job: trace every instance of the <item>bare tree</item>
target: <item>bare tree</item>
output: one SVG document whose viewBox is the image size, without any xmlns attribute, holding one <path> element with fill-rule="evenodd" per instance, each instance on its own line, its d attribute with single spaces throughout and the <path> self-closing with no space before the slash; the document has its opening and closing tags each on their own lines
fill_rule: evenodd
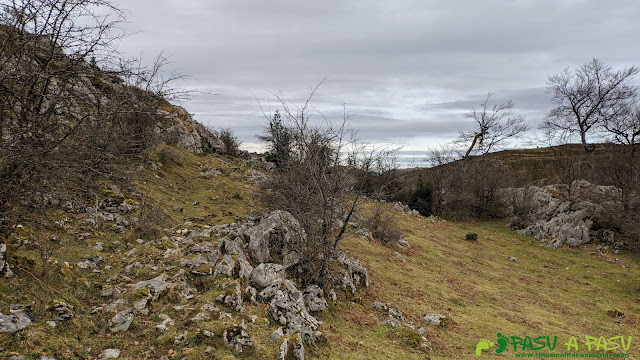
<svg viewBox="0 0 640 360">
<path fill-rule="evenodd" d="M 588 143 L 587 135 L 592 129 L 596 129 L 614 121 L 628 111 L 627 106 L 629 101 L 634 95 L 636 90 L 630 83 L 632 79 L 638 72 L 638 68 L 632 66 L 617 70 L 595 58 L 573 71 L 566 68 L 562 73 L 550 76 L 547 82 L 547 89 L 552 95 L 552 100 L 555 106 L 548 115 L 542 127 L 571 134 L 578 134 L 580 141 L 587 152 L 592 152 L 595 148 Z"/>
<path fill-rule="evenodd" d="M 481 105 L 479 109 L 473 108 L 466 116 L 474 120 L 476 124 L 476 128 L 472 131 L 466 132 L 460 132 L 459 141 L 467 143 L 470 142 L 469 146 L 465 152 L 464 159 L 468 159 L 470 155 L 474 151 L 481 154 L 485 154 L 489 152 L 494 148 L 505 143 L 509 140 L 520 135 L 527 130 L 524 116 L 515 114 L 511 109 L 515 106 L 511 100 L 504 103 L 489 105 L 489 101 L 493 93 L 488 93 L 486 99 Z"/>
<path fill-rule="evenodd" d="M 276 96 L 282 109 L 271 116 L 265 116 L 271 124 L 266 134 L 260 137 L 267 143 L 278 166 L 268 181 L 264 182 L 263 201 L 268 208 L 288 211 L 300 222 L 306 233 L 306 242 L 302 263 L 297 266 L 305 281 L 324 285 L 328 278 L 329 265 L 336 249 L 345 232 L 348 223 L 357 206 L 361 201 L 361 195 L 357 190 L 357 174 L 378 169 L 388 158 L 389 150 L 372 149 L 357 139 L 356 132 L 349 128 L 349 114 L 344 108 L 342 118 L 337 121 L 328 120 L 318 111 L 311 106 L 310 102 L 318 87 L 312 89 L 309 96 L 302 105 L 291 104 L 283 96 Z"/>
<path fill-rule="evenodd" d="M 0 0 L 0 184 L 0 231 L 14 220 L 8 218 L 21 216 L 19 209 L 42 203 L 38 197 L 51 195 L 75 198 L 94 190 L 96 179 L 124 176 L 122 171 L 115 171 L 117 165 L 140 154 L 154 139 L 154 127 L 159 119 L 158 108 L 166 103 L 165 95 L 176 94 L 166 85 L 177 75 L 163 76 L 161 69 L 167 60 L 160 55 L 152 67 L 145 67 L 137 60 L 123 61 L 113 49 L 115 43 L 121 36 L 116 26 L 123 20 L 122 12 L 109 0 Z M 102 70 L 99 65 L 108 66 L 114 64 L 111 69 Z M 105 57 L 110 61 L 97 61 Z"/>
<path fill-rule="evenodd" d="M 640 98 L 636 98 L 631 101 L 619 115 L 608 119 L 604 122 L 603 126 L 606 131 L 613 136 L 613 141 L 618 144 L 627 145 L 632 147 L 640 143 Z"/>
</svg>

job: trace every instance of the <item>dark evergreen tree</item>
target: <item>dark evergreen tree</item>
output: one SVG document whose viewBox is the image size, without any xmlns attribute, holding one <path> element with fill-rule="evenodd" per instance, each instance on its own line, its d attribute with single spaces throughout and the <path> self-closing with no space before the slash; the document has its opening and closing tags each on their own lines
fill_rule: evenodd
<svg viewBox="0 0 640 360">
<path fill-rule="evenodd" d="M 433 202 L 433 191 L 430 185 L 424 182 L 421 177 L 418 180 L 416 187 L 409 200 L 408 205 L 411 209 L 416 210 L 423 216 L 429 216 L 432 214 Z"/>
</svg>

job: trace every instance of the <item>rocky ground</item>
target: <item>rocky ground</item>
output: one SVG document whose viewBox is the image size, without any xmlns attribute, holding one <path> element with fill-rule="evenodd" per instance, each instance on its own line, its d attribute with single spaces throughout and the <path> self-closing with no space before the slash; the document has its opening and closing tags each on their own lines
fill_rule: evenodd
<svg viewBox="0 0 640 360">
<path fill-rule="evenodd" d="M 300 260 L 299 247 L 301 228 L 286 211 L 264 212 L 251 196 L 264 172 L 258 159 L 234 159 L 209 155 L 197 155 L 167 147 L 134 168 L 138 179 L 133 184 L 106 184 L 100 197 L 85 203 L 42 197 L 50 209 L 47 223 L 21 225 L 0 247 L 0 355 L 14 359 L 86 359 L 311 358 L 361 359 L 381 358 L 432 359 L 471 358 L 479 338 L 494 337 L 498 331 L 508 334 L 609 335 L 638 335 L 637 279 L 640 274 L 636 258 L 605 246 L 585 245 L 553 251 L 511 231 L 506 222 L 457 223 L 422 217 L 398 204 L 384 204 L 404 235 L 397 243 L 382 245 L 365 225 L 371 204 L 364 204 L 351 225 L 332 266 L 336 277 L 327 289 L 299 283 L 291 271 Z M 469 231 L 479 235 L 476 241 L 464 240 Z"/>
</svg>

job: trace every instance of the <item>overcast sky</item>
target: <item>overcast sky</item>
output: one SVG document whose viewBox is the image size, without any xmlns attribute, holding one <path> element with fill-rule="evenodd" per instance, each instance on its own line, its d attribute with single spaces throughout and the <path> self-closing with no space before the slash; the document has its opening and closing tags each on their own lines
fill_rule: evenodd
<svg viewBox="0 0 640 360">
<path fill-rule="evenodd" d="M 402 145 L 405 150 L 420 151 L 454 139 L 460 131 L 473 126 L 464 115 L 474 106 L 478 106 L 490 90 L 495 101 L 513 100 L 516 111 L 526 116 L 533 129 L 551 107 L 544 87 L 547 77 L 568 67 L 574 68 L 594 57 L 615 66 L 640 65 L 640 0 L 517 0 L 512 1 L 472 0 L 315 1 L 297 0 L 121 0 L 121 6 L 128 10 L 125 31 L 131 35 L 121 42 L 119 50 L 129 56 L 140 56 L 150 61 L 161 52 L 170 57 L 171 68 L 191 77 L 174 85 L 219 94 L 194 96 L 181 104 L 199 121 L 213 128 L 232 127 L 251 150 L 265 124 L 256 96 L 266 110 L 276 108 L 272 93 L 280 94 L 295 102 L 307 97 L 310 88 L 327 78 L 314 99 L 314 105 L 328 117 L 341 117 L 343 103 L 352 115 L 352 126 L 358 129 L 360 136 L 372 142 Z"/>
</svg>

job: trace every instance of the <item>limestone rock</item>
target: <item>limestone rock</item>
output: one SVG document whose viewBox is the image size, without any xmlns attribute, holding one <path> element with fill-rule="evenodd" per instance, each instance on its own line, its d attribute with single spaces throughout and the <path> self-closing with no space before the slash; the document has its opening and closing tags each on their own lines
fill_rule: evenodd
<svg viewBox="0 0 640 360">
<path fill-rule="evenodd" d="M 162 274 L 149 280 L 139 282 L 132 285 L 131 286 L 133 290 L 144 289 L 148 289 L 151 295 L 153 300 L 156 300 L 170 288 L 173 284 L 167 282 L 168 276 L 167 274 Z"/>
<path fill-rule="evenodd" d="M 205 127 L 193 119 L 191 115 L 184 108 L 177 106 L 173 106 L 168 110 L 163 109 L 158 111 L 159 114 L 165 117 L 166 121 L 162 123 L 157 123 L 156 133 L 166 136 L 167 140 L 171 140 L 178 146 L 195 153 L 222 153 L 225 148 L 221 140 Z"/>
<path fill-rule="evenodd" d="M 300 262 L 301 258 L 301 250 L 306 242 L 306 235 L 300 224 L 290 213 L 280 210 L 276 210 L 269 214 L 261 220 L 259 224 L 245 231 L 244 235 L 248 238 L 249 242 L 248 248 L 251 258 L 260 263 L 271 262 L 279 263 L 286 267 L 294 265 Z"/>
<path fill-rule="evenodd" d="M 303 342 L 299 334 L 295 334 L 294 336 L 287 338 L 286 337 L 280 347 L 278 357 L 279 360 L 291 359 L 298 360 L 304 360 L 305 356 L 305 350 Z"/>
<path fill-rule="evenodd" d="M 427 313 L 422 319 L 423 322 L 429 325 L 436 326 L 442 326 L 446 325 L 447 321 L 447 320 L 446 316 L 438 314 Z"/>
<path fill-rule="evenodd" d="M 249 277 L 248 284 L 253 287 L 257 290 L 261 290 L 270 286 L 274 285 L 279 286 L 285 279 L 285 275 L 284 266 L 279 264 L 269 263 L 262 263 L 253 269 Z"/>
<path fill-rule="evenodd" d="M 132 309 L 127 309 L 117 313 L 114 317 L 110 319 L 108 323 L 109 329 L 112 333 L 117 333 L 127 331 L 135 317 Z"/>
<path fill-rule="evenodd" d="M 31 304 L 15 304 L 10 307 L 10 315 L 0 314 L 0 333 L 5 333 L 12 334 L 23 329 L 27 327 L 32 323 L 33 317 L 33 310 Z"/>
<path fill-rule="evenodd" d="M 327 303 L 324 298 L 324 294 L 322 290 L 319 286 L 315 285 L 310 285 L 303 291 L 303 295 L 304 303 L 308 310 L 312 312 L 324 311 L 327 307 Z"/>
<path fill-rule="evenodd" d="M 4 277 L 7 278 L 13 276 L 13 272 L 10 269 L 8 262 L 7 263 L 6 257 L 7 245 L 4 243 L 0 243 L 0 274 L 1 276 L 4 272 Z"/>
<path fill-rule="evenodd" d="M 120 355 L 120 351 L 119 349 L 109 348 L 110 349 L 106 349 L 99 354 L 98 359 L 99 360 L 118 359 Z"/>
<path fill-rule="evenodd" d="M 513 188 L 501 189 L 501 197 L 506 201 L 519 203 L 522 208 L 528 210 L 525 215 L 514 213 L 514 208 L 509 209 L 512 215 L 512 227 L 523 227 L 517 232 L 526 236 L 531 236 L 545 246 L 553 248 L 559 248 L 565 244 L 575 247 L 593 240 L 590 230 L 594 220 L 604 216 L 609 209 L 618 207 L 620 192 L 616 187 L 595 185 L 583 180 L 576 180 L 570 186 L 562 184 L 550 185 L 543 187 Z"/>
<path fill-rule="evenodd" d="M 70 305 L 62 301 L 56 300 L 51 308 L 54 314 L 54 320 L 62 321 L 70 319 L 74 317 L 73 306 Z"/>
<path fill-rule="evenodd" d="M 393 328 L 401 327 L 407 320 L 401 311 L 396 307 L 391 306 L 381 302 L 375 302 L 373 304 L 374 309 L 387 315 L 387 318 L 381 324 L 390 324 Z"/>
<path fill-rule="evenodd" d="M 284 290 L 278 290 L 272 299 L 268 311 L 269 315 L 279 324 L 285 327 L 285 331 L 289 335 L 298 333 L 306 344 L 314 344 L 323 337 L 322 333 L 317 330 L 322 323 L 319 321 L 308 312 L 304 304 L 303 295 L 289 279 L 284 282 Z"/>
<path fill-rule="evenodd" d="M 233 347 L 237 352 L 242 352 L 245 347 L 253 347 L 253 342 L 246 328 L 246 325 L 243 321 L 240 325 L 236 325 L 228 329 L 224 330 L 223 337 L 224 342 L 228 345 Z"/>
<path fill-rule="evenodd" d="M 370 285 L 368 271 L 357 259 L 347 257 L 344 253 L 338 252 L 336 260 L 342 265 L 342 276 L 340 279 L 336 279 L 338 283 L 336 285 L 340 286 L 346 290 L 354 294 L 359 287 L 367 287 Z"/>
</svg>

